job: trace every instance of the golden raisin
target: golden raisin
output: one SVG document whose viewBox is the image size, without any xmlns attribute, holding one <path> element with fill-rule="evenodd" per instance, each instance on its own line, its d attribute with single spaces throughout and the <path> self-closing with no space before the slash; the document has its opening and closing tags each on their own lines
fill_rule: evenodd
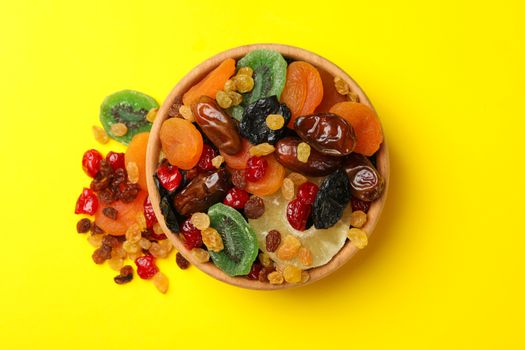
<svg viewBox="0 0 525 350">
<path fill-rule="evenodd" d="M 367 220 L 367 214 L 361 210 L 357 210 L 357 211 L 352 212 L 350 220 L 350 225 L 354 227 L 359 228 L 363 227 Z"/>
<path fill-rule="evenodd" d="M 284 282 L 284 278 L 282 273 L 279 271 L 274 271 L 270 273 L 269 273 L 267 277 L 269 282 L 274 285 L 279 285 L 283 283 Z"/>
<path fill-rule="evenodd" d="M 232 105 L 235 106 L 240 105 L 238 104 L 242 103 L 243 98 L 242 95 L 234 91 L 227 91 L 228 96 L 232 99 Z"/>
<path fill-rule="evenodd" d="M 349 101 L 354 102 L 359 102 L 359 97 L 356 93 L 352 92 L 349 92 L 347 96 L 349 100 Z"/>
<path fill-rule="evenodd" d="M 149 250 L 152 244 L 152 242 L 145 238 L 141 238 L 138 243 L 139 243 L 140 247 L 145 250 Z"/>
<path fill-rule="evenodd" d="M 171 252 L 171 251 L 173 248 L 173 246 L 170 240 L 169 239 L 165 239 L 160 241 L 159 240 L 159 245 L 160 245 L 162 249 L 166 250 L 167 253 Z"/>
<path fill-rule="evenodd" d="M 226 81 L 224 87 L 224 91 L 228 93 L 229 92 L 237 91 L 236 90 L 236 86 L 235 81 L 234 79 L 230 79 Z"/>
<path fill-rule="evenodd" d="M 238 70 L 237 75 L 246 75 L 252 77 L 253 75 L 253 69 L 251 67 L 245 66 L 247 67 L 242 67 Z"/>
<path fill-rule="evenodd" d="M 311 149 L 310 145 L 304 142 L 302 142 L 298 144 L 297 151 L 297 158 L 300 162 L 307 163 L 308 159 L 310 155 Z"/>
<path fill-rule="evenodd" d="M 108 260 L 108 264 L 113 270 L 120 271 L 124 264 L 124 260 L 122 258 L 118 257 L 112 257 L 112 258 Z"/>
<path fill-rule="evenodd" d="M 92 130 L 95 140 L 101 144 L 105 144 L 109 142 L 109 137 L 104 129 L 98 126 L 92 126 Z"/>
<path fill-rule="evenodd" d="M 310 266 L 313 262 L 313 256 L 311 250 L 305 247 L 301 247 L 298 252 L 298 254 L 297 256 L 300 263 L 306 266 Z"/>
<path fill-rule="evenodd" d="M 136 243 L 128 241 L 125 241 L 123 244 L 123 249 L 128 253 L 128 257 L 130 257 L 131 259 L 131 254 L 141 253 L 141 247 Z"/>
<path fill-rule="evenodd" d="M 265 156 L 270 154 L 274 152 L 276 148 L 272 145 L 268 143 L 262 143 L 251 147 L 249 150 L 250 155 L 255 156 Z"/>
<path fill-rule="evenodd" d="M 224 161 L 224 157 L 220 155 L 219 155 L 215 157 L 211 160 L 212 165 L 216 168 L 219 169 Z"/>
<path fill-rule="evenodd" d="M 145 230 L 147 225 L 146 222 L 145 216 L 143 211 L 139 211 L 136 216 L 136 222 L 139 227 L 139 228 L 141 231 Z"/>
<path fill-rule="evenodd" d="M 272 130 L 277 130 L 282 129 L 285 123 L 285 121 L 283 116 L 278 114 L 269 114 L 266 118 L 265 122 L 268 127 Z"/>
<path fill-rule="evenodd" d="M 153 226 L 153 232 L 158 235 L 162 234 L 164 233 L 162 228 L 158 222 L 156 222 Z"/>
<path fill-rule="evenodd" d="M 102 241 L 104 236 L 103 234 L 94 234 L 89 236 L 88 237 L 88 241 L 93 247 L 98 248 L 102 245 Z"/>
<path fill-rule="evenodd" d="M 367 246 L 368 240 L 366 232 L 361 229 L 357 228 L 350 228 L 348 232 L 348 237 L 353 245 L 359 249 L 362 249 Z"/>
<path fill-rule="evenodd" d="M 168 252 L 164 249 L 163 249 L 159 243 L 155 242 L 153 242 L 150 247 L 149 250 L 149 251 L 154 257 L 159 258 L 163 258 L 167 256 Z"/>
<path fill-rule="evenodd" d="M 120 244 L 118 247 L 112 248 L 111 255 L 112 258 L 117 257 L 121 258 L 122 259 L 126 258 L 126 254 L 127 255 L 125 251 Z"/>
<path fill-rule="evenodd" d="M 305 283 L 309 281 L 310 277 L 310 275 L 308 271 L 302 271 L 301 276 L 301 283 Z"/>
<path fill-rule="evenodd" d="M 252 77 L 248 75 L 237 75 L 235 78 L 235 84 L 237 89 L 240 93 L 244 93 L 248 92 L 252 90 L 254 86 L 254 81 Z"/>
<path fill-rule="evenodd" d="M 195 120 L 195 119 L 191 110 L 191 107 L 183 105 L 182 104 L 179 108 L 179 114 L 185 119 L 191 122 L 194 122 Z"/>
<path fill-rule="evenodd" d="M 128 176 L 129 183 L 130 182 L 134 184 L 138 183 L 139 177 L 139 170 L 137 164 L 134 162 L 128 162 L 126 165 L 126 169 Z"/>
<path fill-rule="evenodd" d="M 224 246 L 222 238 L 216 229 L 209 227 L 201 231 L 202 236 L 202 240 L 208 249 L 215 252 L 219 252 L 223 250 Z"/>
<path fill-rule="evenodd" d="M 307 182 L 307 178 L 303 175 L 299 173 L 293 172 L 286 177 L 293 181 L 294 184 L 298 186 L 306 182 Z"/>
<path fill-rule="evenodd" d="M 153 108 L 149 110 L 149 111 L 146 115 L 146 120 L 150 122 L 151 123 L 153 123 L 157 115 L 158 109 L 159 108 Z"/>
<path fill-rule="evenodd" d="M 216 100 L 218 104 L 221 108 L 226 109 L 232 106 L 233 102 L 232 98 L 225 92 L 220 90 L 216 93 Z"/>
<path fill-rule="evenodd" d="M 271 259 L 269 255 L 263 252 L 261 252 L 258 257 L 259 259 L 259 260 L 263 266 L 264 267 L 271 267 L 273 264 Z"/>
<path fill-rule="evenodd" d="M 197 212 L 193 214 L 192 215 L 190 220 L 194 227 L 201 231 L 207 229 L 210 225 L 210 219 L 208 215 L 205 213 Z"/>
<path fill-rule="evenodd" d="M 169 285 L 169 281 L 166 275 L 159 271 L 153 276 L 152 281 L 156 288 L 162 293 L 166 293 L 168 289 Z"/>
<path fill-rule="evenodd" d="M 347 95 L 350 91 L 350 89 L 348 83 L 340 77 L 338 76 L 337 75 L 334 79 L 334 84 L 337 92 L 342 95 Z"/>
<path fill-rule="evenodd" d="M 281 189 L 282 195 L 285 200 L 290 201 L 294 198 L 295 194 L 295 189 L 294 184 L 292 180 L 288 178 L 285 178 L 282 183 Z"/>
<path fill-rule="evenodd" d="M 283 276 L 285 281 L 289 283 L 298 283 L 301 281 L 302 277 L 302 270 L 292 265 L 288 265 L 284 268 L 283 272 Z"/>
<path fill-rule="evenodd" d="M 191 253 L 194 257 L 199 263 L 203 263 L 208 262 L 210 257 L 209 253 L 205 250 L 201 248 L 193 248 L 191 251 Z"/>
<path fill-rule="evenodd" d="M 133 253 L 128 253 L 128 258 L 133 261 L 135 261 L 138 257 L 143 256 L 143 253 L 141 249 L 138 249 L 140 250 L 136 250 L 138 251 Z"/>
<path fill-rule="evenodd" d="M 290 260 L 297 256 L 299 250 L 301 246 L 300 242 L 295 236 L 291 235 L 287 235 L 282 242 L 278 249 L 276 253 L 278 258 L 282 260 Z"/>
<path fill-rule="evenodd" d="M 118 137 L 119 137 L 123 136 L 127 134 L 128 130 L 127 126 L 123 123 L 116 123 L 112 125 L 110 129 L 112 134 Z"/>
</svg>

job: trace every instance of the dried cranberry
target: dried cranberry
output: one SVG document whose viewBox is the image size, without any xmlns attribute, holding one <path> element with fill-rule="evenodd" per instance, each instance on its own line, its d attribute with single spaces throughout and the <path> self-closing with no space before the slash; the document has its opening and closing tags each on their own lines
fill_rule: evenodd
<svg viewBox="0 0 525 350">
<path fill-rule="evenodd" d="M 182 224 L 181 229 L 181 235 L 183 236 L 184 244 L 186 248 L 191 249 L 201 247 L 203 243 L 201 233 L 197 228 L 196 229 L 190 221 L 190 219 L 186 219 Z"/>
<path fill-rule="evenodd" d="M 159 270 L 157 266 L 155 264 L 155 259 L 156 258 L 151 255 L 145 255 L 140 257 L 135 260 L 135 264 L 137 265 L 137 273 L 141 279 L 151 279 Z"/>
<path fill-rule="evenodd" d="M 367 202 L 359 199 L 355 197 L 352 197 L 351 200 L 352 211 L 362 211 L 366 213 L 367 213 L 370 207 L 371 202 Z"/>
<path fill-rule="evenodd" d="M 119 153 L 111 151 L 106 155 L 106 160 L 111 166 L 115 171 L 120 168 L 121 169 L 125 169 L 125 154 L 123 153 Z"/>
<path fill-rule="evenodd" d="M 230 173 L 231 175 L 231 181 L 234 186 L 241 189 L 245 189 L 247 184 L 244 172 L 244 170 L 240 170 L 232 169 Z"/>
<path fill-rule="evenodd" d="M 85 152 L 82 159 L 82 167 L 85 173 L 89 176 L 93 178 L 95 177 L 100 169 L 100 163 L 103 158 L 101 154 L 96 149 L 92 149 Z"/>
<path fill-rule="evenodd" d="M 238 209 L 242 209 L 245 205 L 248 200 L 249 200 L 250 196 L 245 190 L 237 188 L 233 188 L 228 191 L 223 201 L 223 203 L 234 208 Z"/>
<path fill-rule="evenodd" d="M 305 182 L 298 187 L 297 198 L 306 204 L 310 205 L 314 203 L 318 190 L 318 186 L 316 184 L 309 182 Z"/>
<path fill-rule="evenodd" d="M 259 274 L 263 267 L 259 262 L 254 262 L 252 266 L 250 271 L 247 276 L 249 280 L 258 280 L 259 278 Z"/>
<path fill-rule="evenodd" d="M 245 171 L 245 176 L 248 181 L 252 182 L 256 182 L 264 177 L 266 170 L 268 166 L 268 163 L 265 158 L 257 156 L 253 156 L 248 159 L 247 164 Z"/>
<path fill-rule="evenodd" d="M 75 214 L 83 214 L 94 215 L 98 207 L 98 199 L 94 191 L 88 188 L 84 188 L 83 191 L 77 200 L 75 210 Z"/>
<path fill-rule="evenodd" d="M 213 164 L 212 163 L 212 159 L 217 156 L 217 153 L 214 148 L 207 144 L 204 144 L 200 159 L 197 165 L 197 168 L 202 171 L 208 171 L 215 170 L 215 168 Z"/>
<path fill-rule="evenodd" d="M 152 204 L 150 200 L 149 196 L 145 198 L 144 205 L 144 215 L 146 220 L 146 224 L 147 228 L 152 228 L 153 226 L 157 221 L 157 219 L 153 210 Z"/>
<path fill-rule="evenodd" d="M 311 205 L 305 203 L 297 198 L 288 203 L 287 209 L 286 213 L 288 220 L 290 224 L 294 229 L 302 231 L 305 230 L 306 225 L 311 211 Z"/>
<path fill-rule="evenodd" d="M 177 166 L 170 165 L 167 161 L 163 161 L 157 170 L 157 176 L 161 184 L 164 188 L 170 192 L 174 191 L 178 187 L 182 180 L 182 176 Z"/>
</svg>

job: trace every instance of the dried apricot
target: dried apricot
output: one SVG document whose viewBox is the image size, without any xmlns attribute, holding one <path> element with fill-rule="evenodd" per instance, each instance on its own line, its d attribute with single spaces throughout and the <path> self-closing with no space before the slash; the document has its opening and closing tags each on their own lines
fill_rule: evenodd
<svg viewBox="0 0 525 350">
<path fill-rule="evenodd" d="M 224 158 L 225 163 L 231 168 L 239 170 L 245 170 L 248 159 L 252 156 L 249 152 L 253 145 L 245 138 L 241 138 L 241 149 L 238 153 L 233 155 L 229 155 L 222 151 L 219 151 Z"/>
<path fill-rule="evenodd" d="M 147 191 L 140 191 L 135 199 L 130 203 L 124 203 L 121 201 L 115 201 L 110 205 L 119 213 L 115 221 L 103 214 L 103 210 L 108 206 L 100 205 L 95 214 L 95 224 L 105 232 L 112 235 L 125 235 L 128 227 L 136 223 L 137 214 L 143 212 L 143 203 L 147 196 Z"/>
<path fill-rule="evenodd" d="M 186 119 L 176 118 L 170 118 L 163 122 L 160 131 L 160 138 L 163 150 L 170 164 L 174 165 L 184 170 L 188 170 L 194 167 L 199 161 L 203 148 L 203 139 L 201 134 L 193 124 Z"/>
<path fill-rule="evenodd" d="M 126 169 L 130 163 L 135 163 L 138 169 L 138 183 L 143 190 L 147 190 L 146 179 L 146 168 L 145 164 L 146 160 L 146 152 L 149 135 L 149 132 L 143 132 L 135 135 L 131 140 L 125 153 L 125 157 Z"/>
<path fill-rule="evenodd" d="M 321 102 L 319 106 L 317 107 L 315 112 L 327 112 L 331 107 L 337 103 L 342 102 L 348 100 L 346 96 L 342 95 L 337 92 L 336 87 L 334 83 L 334 76 L 322 69 L 319 69 L 319 71 L 323 86 L 323 97 Z"/>
<path fill-rule="evenodd" d="M 285 168 L 276 160 L 272 154 L 262 158 L 266 159 L 268 165 L 262 178 L 255 182 L 247 181 L 246 190 L 251 193 L 260 196 L 264 196 L 272 194 L 279 190 L 282 184 L 285 174 Z"/>
</svg>

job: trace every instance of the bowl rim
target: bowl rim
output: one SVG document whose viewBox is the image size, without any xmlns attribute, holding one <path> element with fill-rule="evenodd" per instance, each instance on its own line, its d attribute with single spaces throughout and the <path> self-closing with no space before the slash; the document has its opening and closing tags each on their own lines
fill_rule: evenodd
<svg viewBox="0 0 525 350">
<path fill-rule="evenodd" d="M 240 46 L 223 51 L 207 59 L 195 67 L 180 80 L 173 88 L 160 107 L 151 129 L 146 152 L 146 164 L 147 188 L 154 211 L 160 225 L 176 249 L 192 264 L 210 276 L 220 281 L 239 287 L 257 290 L 275 290 L 291 288 L 307 285 L 317 281 L 336 271 L 354 256 L 358 249 L 347 241 L 338 253 L 327 264 L 307 270 L 311 276 L 308 281 L 301 283 L 285 283 L 278 285 L 274 285 L 256 280 L 250 280 L 243 276 L 233 277 L 226 274 L 211 262 L 199 263 L 182 243 L 177 234 L 172 233 L 167 227 L 159 206 L 160 196 L 153 177 L 156 169 L 161 148 L 159 134 L 162 122 L 168 118 L 168 112 L 178 96 L 179 97 L 226 58 L 238 59 L 254 49 L 268 49 L 280 52 L 283 56 L 298 60 L 303 60 L 326 71 L 333 76 L 338 76 L 342 78 L 350 85 L 350 89 L 359 96 L 359 101 L 375 110 L 373 106 L 364 92 L 352 77 L 331 61 L 319 55 L 302 48 L 281 44 L 264 43 Z M 380 217 L 386 200 L 389 186 L 390 165 L 388 148 L 385 137 L 376 155 L 376 168 L 383 176 L 385 180 L 385 186 L 382 196 L 372 203 L 368 212 L 368 221 L 362 229 L 366 232 L 368 237 L 373 233 Z"/>
</svg>

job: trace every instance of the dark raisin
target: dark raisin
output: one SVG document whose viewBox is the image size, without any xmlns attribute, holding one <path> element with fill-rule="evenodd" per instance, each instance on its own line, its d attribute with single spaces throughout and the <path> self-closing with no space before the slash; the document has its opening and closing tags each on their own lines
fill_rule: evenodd
<svg viewBox="0 0 525 350">
<path fill-rule="evenodd" d="M 128 183 L 124 186 L 124 187 L 119 196 L 121 201 L 125 203 L 131 203 L 137 196 L 140 190 L 140 186 L 138 184 Z"/>
<path fill-rule="evenodd" d="M 253 263 L 250 271 L 247 276 L 249 280 L 258 280 L 259 274 L 263 267 L 260 263 L 256 261 L 256 262 Z"/>
<path fill-rule="evenodd" d="M 114 202 L 117 198 L 116 194 L 115 193 L 112 189 L 108 188 L 107 188 L 99 192 L 98 193 L 98 197 L 100 201 L 104 204 L 110 204 Z"/>
<path fill-rule="evenodd" d="M 102 246 L 98 248 L 93 252 L 92 257 L 93 261 L 97 264 L 101 264 L 106 260 L 110 259 L 111 257 L 111 250 L 112 250 L 111 246 L 103 244 Z"/>
<path fill-rule="evenodd" d="M 263 201 L 260 197 L 256 196 L 252 196 L 246 203 L 244 209 L 244 213 L 248 219 L 256 219 L 263 215 L 265 210 L 264 202 Z"/>
<path fill-rule="evenodd" d="M 351 200 L 352 211 L 362 211 L 366 213 L 367 213 L 370 207 L 371 202 L 369 202 L 363 201 L 355 197 L 352 197 Z"/>
<path fill-rule="evenodd" d="M 281 242 L 281 235 L 279 231 L 275 230 L 270 230 L 272 231 L 269 231 L 266 237 L 266 250 L 269 252 L 275 252 L 279 246 Z"/>
<path fill-rule="evenodd" d="M 107 189 L 110 184 L 110 179 L 107 177 L 105 177 L 100 179 L 96 178 L 91 181 L 90 187 L 93 191 L 98 192 Z"/>
<path fill-rule="evenodd" d="M 115 283 L 120 284 L 124 284 L 130 282 L 133 278 L 133 269 L 130 265 L 126 265 L 121 268 L 120 273 L 119 275 L 114 277 L 114 279 Z"/>
<path fill-rule="evenodd" d="M 235 170 L 235 169 L 231 171 L 231 180 L 233 185 L 237 188 L 241 189 L 245 189 L 247 184 L 244 172 L 244 170 Z"/>
<path fill-rule="evenodd" d="M 113 220 L 116 220 L 117 218 L 118 212 L 115 208 L 111 207 L 107 207 L 102 210 L 103 214 L 104 215 L 109 218 Z"/>
<path fill-rule="evenodd" d="M 103 234 L 104 232 L 99 226 L 94 223 L 93 223 L 90 230 L 92 234 Z"/>
<path fill-rule="evenodd" d="M 91 221 L 87 218 L 83 218 L 77 222 L 77 232 L 80 233 L 86 233 L 90 230 L 91 226 Z"/>
<path fill-rule="evenodd" d="M 260 271 L 258 277 L 259 281 L 262 282 L 268 282 L 268 281 L 267 275 L 276 270 L 275 269 L 274 267 L 263 267 Z"/>
<path fill-rule="evenodd" d="M 313 206 L 313 220 L 314 226 L 318 229 L 325 229 L 334 225 L 341 217 L 344 209 L 350 200 L 350 187 L 347 175 L 343 169 L 339 169 L 325 178 L 321 183 Z"/>
<path fill-rule="evenodd" d="M 176 262 L 179 268 L 183 270 L 187 269 L 190 265 L 189 261 L 184 258 L 180 252 L 177 252 L 176 257 Z"/>
<path fill-rule="evenodd" d="M 115 248 L 119 246 L 120 244 L 120 242 L 117 237 L 113 236 L 108 234 L 103 237 L 102 244 L 108 246 L 112 248 Z"/>
<path fill-rule="evenodd" d="M 266 142 L 274 144 L 284 135 L 286 127 L 284 127 L 278 130 L 271 130 L 266 123 L 266 117 L 271 114 L 278 114 L 283 116 L 285 121 L 285 125 L 287 125 L 291 117 L 291 113 L 288 107 L 284 104 L 280 104 L 276 96 L 270 96 L 268 97 L 262 98 L 247 106 L 244 112 L 239 126 L 241 135 L 249 139 L 252 144 L 258 144 Z"/>
<path fill-rule="evenodd" d="M 170 107 L 168 111 L 168 116 L 171 117 L 175 117 L 179 115 L 179 108 L 181 107 L 182 103 L 180 97 L 176 97 L 173 103 Z"/>
</svg>

